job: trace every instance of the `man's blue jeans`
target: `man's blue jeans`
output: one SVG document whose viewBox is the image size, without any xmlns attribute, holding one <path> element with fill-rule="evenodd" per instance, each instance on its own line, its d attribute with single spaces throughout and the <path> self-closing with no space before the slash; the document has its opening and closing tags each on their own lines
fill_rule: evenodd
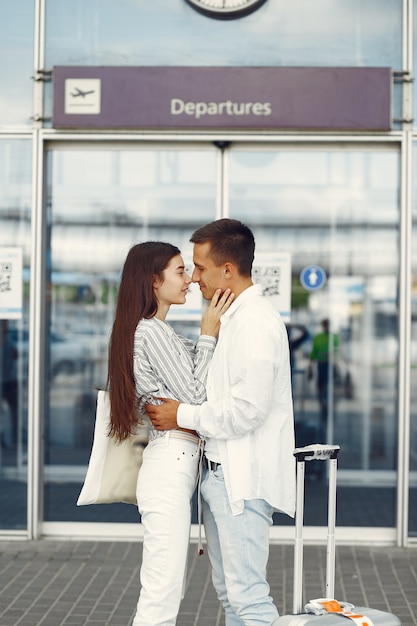
<svg viewBox="0 0 417 626">
<path fill-rule="evenodd" d="M 226 626 L 271 626 L 278 616 L 278 612 L 269 593 L 270 589 L 266 579 L 266 570 L 269 553 L 269 528 L 272 523 L 272 508 L 265 500 L 257 499 L 245 501 L 244 511 L 236 517 L 232 515 L 226 491 L 222 469 L 220 465 L 215 471 L 205 469 L 201 490 L 203 502 L 203 515 L 208 553 L 212 567 L 212 578 L 218 597 L 225 608 Z"/>
</svg>

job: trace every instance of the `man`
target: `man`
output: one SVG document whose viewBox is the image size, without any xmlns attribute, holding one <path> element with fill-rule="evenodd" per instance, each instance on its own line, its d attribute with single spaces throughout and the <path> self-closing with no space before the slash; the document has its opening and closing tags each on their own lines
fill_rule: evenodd
<svg viewBox="0 0 417 626">
<path fill-rule="evenodd" d="M 251 274 L 255 245 L 252 231 L 238 220 L 220 219 L 197 230 L 190 239 L 194 244 L 194 268 L 192 280 L 198 283 L 204 298 L 209 301 L 217 288 L 230 289 L 236 298 L 221 320 L 219 338 L 209 370 L 207 384 L 207 401 L 199 406 L 181 404 L 174 400 L 165 398 L 160 406 L 147 405 L 148 414 L 155 427 L 162 430 L 180 427 L 195 430 L 205 439 L 204 473 L 201 489 L 205 530 L 214 586 L 224 607 L 227 626 L 256 625 L 273 625 L 279 614 L 269 594 L 266 572 L 269 550 L 269 530 L 274 509 L 293 516 L 295 505 L 295 463 L 293 458 L 294 434 L 288 339 L 285 326 L 278 313 L 262 294 L 260 285 L 253 285 Z"/>
<path fill-rule="evenodd" d="M 335 398 L 335 390 L 337 385 L 340 384 L 340 372 L 337 365 L 337 361 L 339 346 L 339 339 L 338 335 L 330 332 L 330 326 L 328 318 L 321 321 L 322 331 L 314 336 L 310 357 L 310 363 L 308 371 L 308 379 L 311 380 L 313 376 L 312 364 L 315 360 L 317 363 L 317 393 L 320 406 L 320 441 L 327 441 L 327 430 L 329 407 L 329 383 L 331 379 L 331 386 L 330 388 L 333 392 L 333 401 Z"/>
</svg>

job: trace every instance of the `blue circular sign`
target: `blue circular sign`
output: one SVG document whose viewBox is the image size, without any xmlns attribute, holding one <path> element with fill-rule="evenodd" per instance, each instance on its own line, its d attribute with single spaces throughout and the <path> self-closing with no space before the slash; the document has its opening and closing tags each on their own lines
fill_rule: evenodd
<svg viewBox="0 0 417 626">
<path fill-rule="evenodd" d="M 309 291 L 313 291 L 321 289 L 326 283 L 327 277 L 325 270 L 319 266 L 315 265 L 311 265 L 306 267 L 301 271 L 300 276 L 300 280 L 303 287 Z"/>
</svg>

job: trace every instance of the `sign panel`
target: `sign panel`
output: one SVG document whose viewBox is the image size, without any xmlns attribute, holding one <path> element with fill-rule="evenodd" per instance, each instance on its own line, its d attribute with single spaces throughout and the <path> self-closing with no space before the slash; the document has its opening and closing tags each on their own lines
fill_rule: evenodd
<svg viewBox="0 0 417 626">
<path fill-rule="evenodd" d="M 78 114 L 87 115 L 96 115 L 101 113 L 101 83 L 100 79 L 67 79 L 65 82 L 65 114 L 70 115 Z"/>
<path fill-rule="evenodd" d="M 271 302 L 279 312 L 285 323 L 289 322 L 291 315 L 291 253 L 263 253 L 259 252 L 255 256 L 252 273 L 253 283 L 262 285 L 263 293 Z"/>
<path fill-rule="evenodd" d="M 300 276 L 300 281 L 303 287 L 307 290 L 311 291 L 315 291 L 323 288 L 326 283 L 327 277 L 325 270 L 319 266 L 315 265 L 311 265 L 306 267 L 301 271 Z"/>
<path fill-rule="evenodd" d="M 208 67 L 70 67 L 54 67 L 53 76 L 54 93 L 53 124 L 54 128 L 119 129 L 230 129 L 389 130 L 391 125 L 391 70 L 387 68 Z"/>
<path fill-rule="evenodd" d="M 17 247 L 4 247 L 0 249 L 0 319 L 20 319 L 22 315 L 23 285 L 23 272 L 22 249 Z"/>
</svg>

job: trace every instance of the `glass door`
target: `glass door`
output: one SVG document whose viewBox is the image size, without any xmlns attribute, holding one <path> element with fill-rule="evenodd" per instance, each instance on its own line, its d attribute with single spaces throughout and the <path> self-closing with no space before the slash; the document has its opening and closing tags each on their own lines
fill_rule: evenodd
<svg viewBox="0 0 417 626">
<path fill-rule="evenodd" d="M 193 147 L 189 149 L 112 147 L 96 149 L 85 145 L 75 147 L 52 147 L 47 153 L 47 221 L 48 243 L 47 291 L 49 298 L 47 322 L 45 401 L 45 457 L 44 520 L 50 522 L 72 521 L 123 522 L 139 522 L 137 507 L 125 504 L 76 507 L 76 503 L 89 457 L 93 435 L 96 389 L 105 385 L 107 373 L 107 347 L 112 322 L 120 272 L 128 250 L 136 243 L 148 240 L 168 241 L 180 247 L 187 262 L 191 261 L 190 235 L 198 225 L 215 219 L 217 190 L 216 179 L 218 150 L 213 146 Z M 192 335 L 199 332 L 199 314 L 191 304 L 189 310 L 179 307 L 171 312 L 171 322 L 184 334 Z M 196 295 L 190 294 L 186 302 L 195 302 Z"/>
<path fill-rule="evenodd" d="M 195 228 L 220 216 L 239 218 L 252 228 L 256 236 L 255 282 L 261 281 L 278 306 L 287 325 L 292 353 L 292 366 L 297 442 L 300 446 L 318 440 L 340 443 L 338 526 L 395 528 L 397 464 L 397 390 L 399 231 L 399 152 L 395 146 L 353 145 L 230 146 L 200 145 L 98 146 L 53 144 L 47 153 L 48 311 L 47 316 L 44 519 L 49 522 L 138 522 L 137 508 L 127 505 L 76 506 L 90 452 L 94 422 L 95 388 L 105 385 L 107 370 L 107 344 L 113 316 L 120 270 L 128 249 L 136 242 L 152 239 L 166 240 L 178 245 L 191 265 L 192 249 L 188 239 Z M 320 527 L 326 525 L 327 479 L 312 463 L 308 468 L 306 524 Z M 194 299 L 194 308 L 172 311 L 171 321 L 183 335 L 196 336 L 200 316 Z M 276 514 L 275 525 L 291 525 L 290 519 Z"/>
<path fill-rule="evenodd" d="M 397 444 L 397 389 L 399 232 L 399 152 L 394 148 L 350 147 L 299 147 L 254 150 L 237 147 L 229 150 L 229 216 L 245 221 L 254 229 L 260 260 L 260 273 L 267 282 L 274 255 L 288 254 L 291 266 L 291 307 L 286 319 L 292 352 L 292 366 L 297 445 L 319 441 L 340 444 L 339 471 L 338 526 L 394 527 L 396 518 Z M 309 480 L 307 492 L 306 524 L 325 525 L 327 488 L 323 483 L 322 464 L 314 462 L 306 467 Z M 269 260 L 264 263 L 260 257 L 266 254 Z"/>
</svg>

